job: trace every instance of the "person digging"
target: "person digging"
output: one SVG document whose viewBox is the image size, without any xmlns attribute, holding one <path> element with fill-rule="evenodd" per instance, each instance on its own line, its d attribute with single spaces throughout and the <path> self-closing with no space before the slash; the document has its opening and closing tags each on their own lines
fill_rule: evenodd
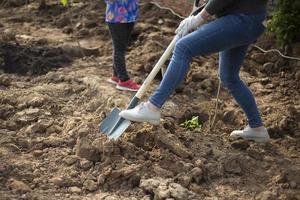
<svg viewBox="0 0 300 200">
<path fill-rule="evenodd" d="M 262 23 L 266 16 L 266 12 L 267 0 L 245 0 L 241 1 L 229 0 L 209 0 L 203 10 L 195 16 L 191 16 L 183 20 L 175 31 L 178 37 L 172 57 L 166 72 L 159 86 L 148 100 L 131 109 L 121 111 L 119 115 L 126 119 L 137 122 L 148 122 L 155 125 L 159 124 L 161 115 L 160 110 L 166 101 L 183 80 L 189 68 L 192 58 L 199 55 L 204 56 L 212 53 L 219 52 L 219 68 L 220 78 L 223 84 L 228 90 L 245 113 L 247 118 L 248 124 L 243 130 L 234 130 L 229 137 L 238 138 L 242 138 L 246 140 L 253 140 L 257 142 L 268 142 L 270 138 L 267 130 L 264 126 L 253 95 L 250 90 L 239 77 L 239 73 L 243 62 L 245 58 L 248 47 L 264 32 L 265 28 Z M 215 21 L 207 22 L 209 17 L 215 15 L 216 17 Z"/>
</svg>

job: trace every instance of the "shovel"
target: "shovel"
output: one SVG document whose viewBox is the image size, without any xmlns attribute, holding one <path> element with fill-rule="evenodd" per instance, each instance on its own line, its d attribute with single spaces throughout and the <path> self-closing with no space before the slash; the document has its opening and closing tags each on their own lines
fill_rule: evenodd
<svg viewBox="0 0 300 200">
<path fill-rule="evenodd" d="M 118 139 L 121 135 L 128 127 L 131 123 L 131 121 L 125 119 L 119 116 L 119 113 L 122 111 L 118 108 L 114 108 L 110 113 L 102 122 L 100 125 L 100 131 L 107 135 L 109 139 L 114 139 L 114 140 Z M 148 76 L 145 80 L 140 88 L 135 95 L 131 100 L 127 108 L 127 109 L 131 109 L 135 107 L 138 103 L 144 94 L 144 93 L 161 68 L 165 62 L 170 56 L 178 38 L 176 35 L 165 51 L 152 70 Z M 193 9 L 191 15 L 195 15 L 199 13 L 204 6 L 199 7 L 199 1 L 201 0 L 195 0 L 194 2 Z"/>
</svg>

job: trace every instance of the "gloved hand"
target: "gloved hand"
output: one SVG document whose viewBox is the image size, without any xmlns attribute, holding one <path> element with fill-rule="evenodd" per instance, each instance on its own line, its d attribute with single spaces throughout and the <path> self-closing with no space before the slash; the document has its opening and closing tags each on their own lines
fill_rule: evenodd
<svg viewBox="0 0 300 200">
<path fill-rule="evenodd" d="M 175 32 L 179 38 L 180 38 L 188 34 L 189 32 L 194 30 L 203 24 L 206 21 L 202 18 L 201 14 L 199 14 L 195 16 L 190 16 L 183 20 L 178 27 Z"/>
</svg>

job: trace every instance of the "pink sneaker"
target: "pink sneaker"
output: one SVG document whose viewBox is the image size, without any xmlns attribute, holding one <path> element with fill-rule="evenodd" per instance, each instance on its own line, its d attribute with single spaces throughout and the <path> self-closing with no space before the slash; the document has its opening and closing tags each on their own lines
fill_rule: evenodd
<svg viewBox="0 0 300 200">
<path fill-rule="evenodd" d="M 120 79 L 116 76 L 112 76 L 111 78 L 107 80 L 108 82 L 113 84 L 116 85 L 117 85 Z"/>
<path fill-rule="evenodd" d="M 139 85 L 132 80 L 130 79 L 127 81 L 121 81 L 120 79 L 116 87 L 117 89 L 127 91 L 134 91 L 134 92 L 139 90 L 140 86 L 141 85 Z"/>
</svg>

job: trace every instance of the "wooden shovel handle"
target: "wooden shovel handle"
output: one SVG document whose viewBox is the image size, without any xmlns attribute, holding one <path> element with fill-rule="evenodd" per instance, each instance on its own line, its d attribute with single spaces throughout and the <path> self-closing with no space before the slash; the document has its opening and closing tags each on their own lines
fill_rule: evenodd
<svg viewBox="0 0 300 200">
<path fill-rule="evenodd" d="M 138 91 L 135 96 L 140 99 L 143 95 L 146 89 L 155 77 L 159 71 L 162 66 L 163 66 L 166 61 L 170 56 L 178 38 L 177 39 L 177 36 L 173 38 L 173 39 L 165 51 L 156 64 L 148 76 L 145 80 L 142 85 Z"/>
</svg>

